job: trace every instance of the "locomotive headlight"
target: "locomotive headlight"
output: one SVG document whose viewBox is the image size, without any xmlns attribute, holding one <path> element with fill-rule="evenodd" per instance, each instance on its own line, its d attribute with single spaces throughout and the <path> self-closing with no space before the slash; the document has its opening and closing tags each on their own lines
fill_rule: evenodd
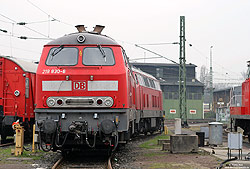
<svg viewBox="0 0 250 169">
<path fill-rule="evenodd" d="M 99 99 L 96 101 L 97 105 L 102 105 L 103 103 L 102 99 Z"/>
<path fill-rule="evenodd" d="M 57 102 L 58 105 L 63 105 L 63 100 L 62 99 L 58 99 Z"/>
<path fill-rule="evenodd" d="M 77 36 L 77 40 L 79 43 L 83 43 L 85 40 L 86 39 L 85 36 L 80 34 L 80 35 Z"/>
<path fill-rule="evenodd" d="M 104 103 L 107 107 L 111 107 L 113 105 L 113 101 L 112 98 L 109 98 L 105 100 Z"/>
<path fill-rule="evenodd" d="M 47 104 L 49 107 L 53 107 L 55 104 L 55 100 L 51 98 L 48 98 L 47 103 Z"/>
</svg>

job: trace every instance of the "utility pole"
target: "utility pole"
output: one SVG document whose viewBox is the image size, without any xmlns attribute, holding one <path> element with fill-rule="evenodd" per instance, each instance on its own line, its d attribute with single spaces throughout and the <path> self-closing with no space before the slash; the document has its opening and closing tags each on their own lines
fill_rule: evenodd
<svg viewBox="0 0 250 169">
<path fill-rule="evenodd" d="M 182 127 L 188 127 L 187 118 L 187 112 L 186 95 L 186 67 L 185 50 L 185 16 L 180 16 L 180 43 L 179 41 L 180 49 L 179 66 L 179 103 L 180 117 L 182 121 Z"/>
<path fill-rule="evenodd" d="M 213 110 L 213 80 L 212 65 L 212 50 L 213 46 L 210 46 L 210 82 L 209 80 L 210 85 L 209 83 L 210 89 L 210 112 L 214 111 Z"/>
</svg>

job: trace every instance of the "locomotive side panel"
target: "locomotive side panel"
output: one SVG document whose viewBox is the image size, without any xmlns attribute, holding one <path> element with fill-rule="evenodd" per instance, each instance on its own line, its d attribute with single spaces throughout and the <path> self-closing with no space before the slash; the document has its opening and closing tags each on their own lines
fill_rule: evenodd
<svg viewBox="0 0 250 169">
<path fill-rule="evenodd" d="M 242 103 L 241 107 L 230 107 L 230 113 L 231 123 L 231 127 L 234 128 L 235 131 L 237 131 L 237 127 L 241 127 L 244 131 L 243 135 L 248 135 L 249 142 L 250 140 L 250 105 L 250 100 L 249 102 L 250 96 L 250 86 L 249 79 L 246 79 L 242 84 L 242 96 L 241 101 L 242 99 Z"/>
<path fill-rule="evenodd" d="M 250 82 L 249 84 L 249 79 L 247 79 L 244 83 L 243 81 L 242 88 L 242 107 L 244 107 L 244 111 L 241 112 L 241 115 L 250 115 L 249 112 L 250 106 L 249 108 L 250 104 L 250 100 L 249 102 L 250 96 L 249 98 L 250 94 L 249 90 L 250 88 L 249 89 Z"/>
</svg>

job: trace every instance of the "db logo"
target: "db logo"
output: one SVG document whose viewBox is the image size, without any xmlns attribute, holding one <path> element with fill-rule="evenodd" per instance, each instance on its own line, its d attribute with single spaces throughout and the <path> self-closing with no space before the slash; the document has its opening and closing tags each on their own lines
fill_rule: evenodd
<svg viewBox="0 0 250 169">
<path fill-rule="evenodd" d="M 74 90 L 85 90 L 86 88 L 86 82 L 74 82 Z"/>
</svg>

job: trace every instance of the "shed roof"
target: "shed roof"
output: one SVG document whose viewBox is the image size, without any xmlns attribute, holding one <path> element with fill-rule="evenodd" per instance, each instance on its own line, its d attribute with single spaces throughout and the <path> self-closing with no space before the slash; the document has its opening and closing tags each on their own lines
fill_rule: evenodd
<svg viewBox="0 0 250 169">
<path fill-rule="evenodd" d="M 203 84 L 197 80 L 194 82 L 188 82 L 187 80 L 186 85 L 187 86 L 193 86 L 202 87 L 205 85 Z M 174 86 L 178 86 L 179 84 L 179 82 L 175 81 L 177 82 L 165 82 L 161 81 L 160 84 L 164 86 L 164 85 L 169 86 L 173 85 Z"/>
<path fill-rule="evenodd" d="M 161 66 L 174 67 L 179 67 L 179 65 L 170 63 L 145 63 L 135 62 L 131 62 L 132 65 L 136 66 L 140 65 L 138 66 L 148 66 L 157 67 Z M 197 66 L 191 63 L 187 64 L 186 63 L 186 67 L 197 67 Z"/>
</svg>

